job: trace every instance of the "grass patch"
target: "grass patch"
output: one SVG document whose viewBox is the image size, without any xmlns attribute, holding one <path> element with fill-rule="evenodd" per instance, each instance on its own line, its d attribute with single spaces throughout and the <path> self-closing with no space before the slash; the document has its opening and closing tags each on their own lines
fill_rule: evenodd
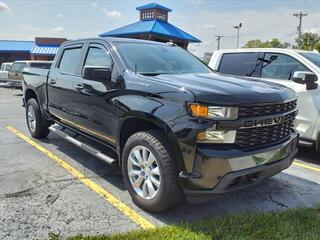
<svg viewBox="0 0 320 240">
<path fill-rule="evenodd" d="M 300 240 L 307 239 L 320 240 L 320 207 L 315 208 L 303 209 L 293 209 L 282 212 L 243 214 L 232 215 L 192 222 L 168 226 L 151 230 L 142 230 L 130 232 L 122 234 L 93 236 L 77 236 L 66 238 L 70 240 L 145 240 L 149 239 L 164 240 L 174 239 L 185 240 L 207 240 L 211 239 L 228 240 L 270 239 L 274 240 L 295 239 Z"/>
</svg>

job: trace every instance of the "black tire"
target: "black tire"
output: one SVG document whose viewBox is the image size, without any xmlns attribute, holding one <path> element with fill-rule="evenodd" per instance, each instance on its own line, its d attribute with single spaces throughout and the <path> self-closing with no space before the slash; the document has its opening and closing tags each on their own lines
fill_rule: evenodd
<svg viewBox="0 0 320 240">
<path fill-rule="evenodd" d="M 160 131 L 153 130 L 142 132 L 138 132 L 129 137 L 125 145 L 122 156 L 122 171 L 125 184 L 134 203 L 143 209 L 152 212 L 162 212 L 174 207 L 183 200 L 183 192 L 180 186 L 178 175 L 177 165 L 170 148 L 168 141 Z M 145 199 L 138 195 L 131 184 L 128 174 L 128 161 L 131 150 L 137 146 L 143 146 L 149 149 L 157 160 L 160 171 L 161 179 L 161 183 L 158 191 L 155 197 L 151 199 Z"/>
<path fill-rule="evenodd" d="M 26 110 L 26 117 L 28 128 L 30 133 L 33 138 L 42 138 L 46 137 L 49 133 L 50 132 L 48 128 L 49 128 L 50 124 L 51 126 L 50 122 L 46 121 L 43 117 L 41 113 L 39 105 L 37 101 L 33 98 L 32 98 L 28 100 L 28 101 L 25 108 Z M 29 122 L 28 109 L 31 108 L 32 108 L 34 112 L 35 122 L 35 129 L 32 129 Z"/>
</svg>

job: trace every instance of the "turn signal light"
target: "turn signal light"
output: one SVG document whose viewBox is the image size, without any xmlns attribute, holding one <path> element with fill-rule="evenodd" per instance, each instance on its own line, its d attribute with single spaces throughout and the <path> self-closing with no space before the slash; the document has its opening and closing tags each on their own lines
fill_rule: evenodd
<svg viewBox="0 0 320 240">
<path fill-rule="evenodd" d="M 191 104 L 189 105 L 190 109 L 190 110 L 193 116 L 200 117 L 207 117 L 208 115 L 208 107 L 203 105 L 195 104 Z"/>
</svg>

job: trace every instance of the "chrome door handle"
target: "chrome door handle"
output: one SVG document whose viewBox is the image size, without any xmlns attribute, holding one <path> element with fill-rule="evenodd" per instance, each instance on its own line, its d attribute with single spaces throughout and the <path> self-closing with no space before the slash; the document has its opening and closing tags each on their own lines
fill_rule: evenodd
<svg viewBox="0 0 320 240">
<path fill-rule="evenodd" d="M 84 88 L 85 87 L 81 84 L 79 84 L 74 87 L 74 88 L 79 91 L 83 90 Z"/>
<path fill-rule="evenodd" d="M 56 84 L 56 80 L 54 79 L 50 79 L 49 83 L 53 85 Z"/>
</svg>

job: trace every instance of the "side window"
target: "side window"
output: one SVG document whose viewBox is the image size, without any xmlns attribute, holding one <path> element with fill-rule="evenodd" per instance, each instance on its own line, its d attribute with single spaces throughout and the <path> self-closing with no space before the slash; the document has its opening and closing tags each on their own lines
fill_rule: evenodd
<svg viewBox="0 0 320 240">
<path fill-rule="evenodd" d="M 51 65 L 51 63 L 31 63 L 31 67 L 39 68 L 46 69 L 50 69 Z"/>
<path fill-rule="evenodd" d="M 5 70 L 5 66 L 7 65 L 3 64 L 2 63 L 1 68 L 0 70 L 3 71 Z"/>
<path fill-rule="evenodd" d="M 79 47 L 77 48 L 75 48 L 65 49 L 63 53 L 62 57 L 60 61 L 59 67 L 58 67 L 61 72 L 68 73 L 76 74 L 77 72 L 80 61 L 82 51 L 80 50 L 83 48 Z"/>
<path fill-rule="evenodd" d="M 254 75 L 257 64 L 258 53 L 226 53 L 228 54 L 224 54 L 221 60 L 218 72 L 225 74 L 241 76 L 252 76 Z"/>
<path fill-rule="evenodd" d="M 264 57 L 263 63 L 261 71 L 261 78 L 265 78 L 282 79 L 287 80 L 291 79 L 292 76 L 295 71 L 311 71 L 298 61 L 292 57 L 284 54 L 272 53 L 266 53 Z"/>
<path fill-rule="evenodd" d="M 12 72 L 21 73 L 23 69 L 26 65 L 26 63 L 14 63 L 10 70 Z"/>
<path fill-rule="evenodd" d="M 106 50 L 98 47 L 90 47 L 86 58 L 84 66 L 93 66 L 100 67 L 111 68 L 112 64 L 112 62 Z"/>
</svg>

